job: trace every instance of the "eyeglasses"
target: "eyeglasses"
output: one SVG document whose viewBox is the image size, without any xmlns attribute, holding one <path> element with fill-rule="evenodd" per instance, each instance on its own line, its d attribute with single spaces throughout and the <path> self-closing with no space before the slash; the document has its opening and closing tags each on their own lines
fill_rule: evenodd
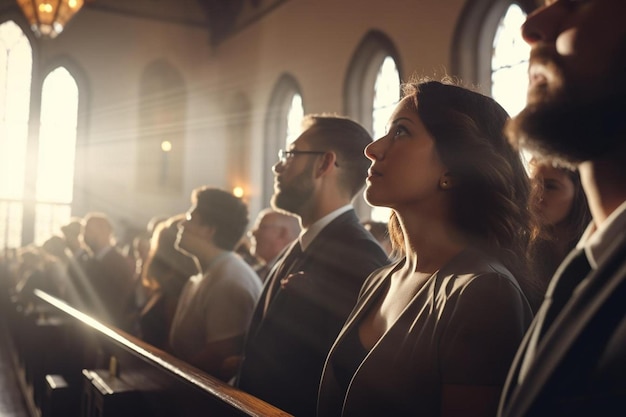
<svg viewBox="0 0 626 417">
<path fill-rule="evenodd" d="M 322 155 L 326 153 L 325 151 L 303 151 L 295 150 L 289 151 L 282 149 L 281 148 L 278 152 L 278 156 L 280 164 L 285 164 L 292 158 L 296 155 L 300 154 L 315 155 Z"/>
<path fill-rule="evenodd" d="M 323 155 L 327 153 L 327 151 L 316 151 L 294 150 L 288 151 L 281 148 L 278 152 L 278 156 L 280 164 L 284 165 L 285 164 L 296 155 L 302 154 L 303 155 Z M 339 167 L 338 166 L 337 162 L 335 162 L 335 166 Z"/>
</svg>

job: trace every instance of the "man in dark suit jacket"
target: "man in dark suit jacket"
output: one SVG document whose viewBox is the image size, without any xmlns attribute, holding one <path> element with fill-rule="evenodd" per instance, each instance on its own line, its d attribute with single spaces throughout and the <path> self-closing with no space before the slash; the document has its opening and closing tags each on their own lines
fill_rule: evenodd
<svg viewBox="0 0 626 417">
<path fill-rule="evenodd" d="M 91 252 L 90 256 L 84 263 L 85 272 L 90 288 L 87 292 L 88 300 L 87 305 L 91 313 L 104 322 L 118 327 L 126 331 L 132 331 L 132 315 L 134 306 L 133 279 L 133 268 L 128 260 L 113 244 L 113 228 L 107 216 L 101 213 L 89 213 L 85 218 L 83 237 L 84 242 Z"/>
<path fill-rule="evenodd" d="M 304 122 L 304 133 L 290 145 L 289 150 L 280 152 L 280 161 L 274 165 L 275 191 L 272 201 L 273 208 L 298 215 L 302 226 L 302 233 L 283 253 L 270 272 L 249 328 L 243 362 L 237 383 L 240 388 L 296 416 L 315 416 L 320 376 L 328 351 L 355 303 L 362 284 L 370 273 L 388 262 L 386 254 L 371 234 L 364 229 L 350 204 L 353 198 L 363 185 L 369 164 L 363 153 L 365 146 L 371 142 L 371 137 L 360 125 L 346 118 L 318 116 L 307 116 Z"/>
<path fill-rule="evenodd" d="M 577 246 L 558 269 L 547 291 L 545 299 L 520 348 L 512 366 L 500 403 L 499 417 L 542 416 L 626 416 L 626 173 L 626 24 L 626 3 L 622 0 L 596 0 L 587 2 L 553 1 L 529 16 L 522 29 L 524 37 L 532 47 L 529 70 L 530 80 L 527 106 L 506 128 L 512 140 L 540 157 L 545 157 L 561 165 L 579 169 L 593 219 Z"/>
</svg>

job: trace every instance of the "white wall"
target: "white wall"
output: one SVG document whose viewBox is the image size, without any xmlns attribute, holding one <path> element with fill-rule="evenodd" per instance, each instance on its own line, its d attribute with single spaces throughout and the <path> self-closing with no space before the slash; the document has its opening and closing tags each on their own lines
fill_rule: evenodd
<svg viewBox="0 0 626 417">
<path fill-rule="evenodd" d="M 57 39 L 37 41 L 41 68 L 48 68 L 58 62 L 70 61 L 83 71 L 89 99 L 79 153 L 84 169 L 79 171 L 78 184 L 84 184 L 86 199 L 78 199 L 74 214 L 81 215 L 90 210 L 102 210 L 114 217 L 141 226 L 153 215 L 177 213 L 188 209 L 191 189 L 204 184 L 227 188 L 236 184 L 227 162 L 227 139 L 233 135 L 228 112 L 234 100 L 243 96 L 250 106 L 247 125 L 238 131 L 249 135 L 249 155 L 241 155 L 249 166 L 244 186 L 253 216 L 261 209 L 262 177 L 272 174 L 262 170 L 264 118 L 271 91 L 281 74 L 288 72 L 300 82 L 306 112 L 342 112 L 344 107 L 343 84 L 351 57 L 364 35 L 374 28 L 384 33 L 395 43 L 400 56 L 403 74 L 441 75 L 449 68 L 453 34 L 465 0 L 404 0 L 382 1 L 348 0 L 289 0 L 214 48 L 205 28 L 123 15 L 89 7 L 81 11 Z M 148 193 L 137 190 L 134 184 L 138 129 L 139 82 L 143 69 L 156 59 L 165 59 L 178 69 L 184 79 L 188 95 L 187 108 L 184 188 L 178 193 Z M 6 6 L 7 0 L 0 0 L 0 22 Z"/>
</svg>

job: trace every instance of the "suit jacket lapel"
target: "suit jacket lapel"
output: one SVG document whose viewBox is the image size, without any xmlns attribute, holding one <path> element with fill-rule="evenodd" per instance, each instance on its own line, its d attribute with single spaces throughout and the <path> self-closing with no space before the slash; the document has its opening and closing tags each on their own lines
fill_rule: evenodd
<svg viewBox="0 0 626 417">
<path fill-rule="evenodd" d="M 310 254 L 318 253 L 318 247 L 323 246 L 325 242 L 334 240 L 334 237 L 338 229 L 342 231 L 344 223 L 358 223 L 359 221 L 353 208 L 334 219 L 323 229 L 319 233 L 304 252 L 305 256 L 305 260 Z"/>
<path fill-rule="evenodd" d="M 502 392 L 501 399 L 498 411 L 498 417 L 503 415 L 504 408 L 509 402 L 511 397 L 518 386 L 519 375 L 522 363 L 527 351 L 530 339 L 536 330 L 537 320 L 533 320 L 527 331 L 513 360 L 511 368 L 509 372 Z M 543 308 L 542 308 L 541 307 L 537 314 L 538 318 Z"/>
<path fill-rule="evenodd" d="M 626 285 L 626 266 L 623 261 L 626 256 L 626 232 L 612 245 L 607 261 L 603 263 L 599 269 L 591 272 L 583 283 L 576 289 L 571 299 L 556 318 L 550 328 L 545 334 L 541 343 L 537 348 L 537 354 L 522 384 L 512 391 L 510 402 L 503 411 L 507 417 L 526 416 L 531 407 L 568 352 L 592 319 L 597 315 L 599 310 L 604 307 L 608 300 L 616 298 L 616 290 L 623 292 Z M 586 344 L 594 343 L 596 340 L 585 340 Z M 516 380 L 510 381 L 515 384 Z"/>
<path fill-rule="evenodd" d="M 265 301 L 272 285 L 275 282 L 274 277 L 280 272 L 285 260 L 298 240 L 297 239 L 289 245 L 283 251 L 278 257 L 272 268 L 268 273 L 264 286 L 255 308 L 248 332 L 248 338 L 256 332 L 264 316 L 265 305 Z"/>
<path fill-rule="evenodd" d="M 289 249 L 281 260 L 280 264 L 275 268 L 268 281 L 267 290 L 264 297 L 263 313 L 266 314 L 273 299 L 277 294 L 280 288 L 281 280 L 289 275 L 292 271 L 296 270 L 298 266 L 301 262 L 303 257 L 303 253 L 301 249 L 299 241 L 296 239 L 289 247 Z"/>
</svg>

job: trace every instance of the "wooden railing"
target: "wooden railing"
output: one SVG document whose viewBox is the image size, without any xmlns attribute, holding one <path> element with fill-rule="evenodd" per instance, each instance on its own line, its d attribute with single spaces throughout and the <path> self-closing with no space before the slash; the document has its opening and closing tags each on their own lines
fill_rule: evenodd
<svg viewBox="0 0 626 417">
<path fill-rule="evenodd" d="M 87 417 L 128 416 L 178 416 L 182 417 L 233 416 L 289 416 L 289 414 L 214 378 L 182 361 L 120 330 L 105 325 L 45 292 L 35 290 L 36 304 L 28 306 L 13 305 L 8 317 L 14 346 L 16 367 L 31 413 L 43 417 L 54 417 L 58 415 Z"/>
</svg>

